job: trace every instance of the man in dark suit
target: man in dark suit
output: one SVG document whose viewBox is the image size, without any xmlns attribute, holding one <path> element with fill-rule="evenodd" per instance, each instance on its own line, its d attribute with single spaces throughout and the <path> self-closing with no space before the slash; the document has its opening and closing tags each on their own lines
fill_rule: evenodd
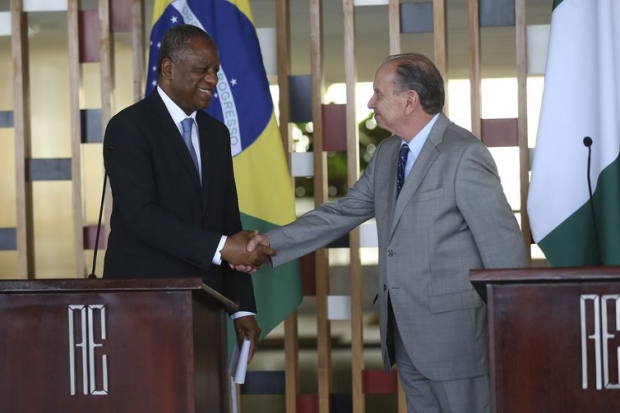
<svg viewBox="0 0 620 413">
<path fill-rule="evenodd" d="M 372 217 L 376 218 L 378 236 L 379 272 L 378 298 L 384 367 L 387 371 L 396 363 L 407 400 L 409 413 L 485 413 L 489 411 L 489 390 L 486 306 L 468 280 L 470 269 L 522 267 L 528 265 L 525 245 L 518 224 L 502 189 L 496 166 L 488 149 L 470 132 L 454 124 L 441 112 L 444 105 L 444 81 L 434 64 L 424 56 L 412 53 L 388 57 L 376 71 L 373 85 L 374 93 L 367 106 L 374 111 L 377 124 L 394 134 L 379 144 L 369 164 L 358 181 L 339 202 L 320 206 L 289 225 L 255 236 L 248 247 L 250 251 L 258 244 L 269 245 L 279 252 L 271 261 L 276 266 L 308 253 L 340 237 Z"/>
<path fill-rule="evenodd" d="M 214 288 L 239 305 L 240 311 L 232 315 L 239 342 L 245 337 L 251 338 L 253 354 L 260 331 L 254 316 L 256 308 L 251 278 L 233 269 L 232 265 L 260 266 L 274 251 L 270 248 L 248 253 L 245 246 L 254 232 L 242 230 L 232 163 L 229 132 L 226 126 L 202 111 L 209 105 L 218 80 L 217 74 L 220 65 L 217 45 L 203 30 L 191 25 L 179 25 L 171 28 L 163 37 L 158 62 L 158 87 L 145 99 L 123 110 L 111 119 L 106 129 L 104 141 L 104 160 L 113 193 L 113 207 L 110 233 L 104 268 L 104 278 L 165 277 L 201 277 L 204 283 Z"/>
</svg>

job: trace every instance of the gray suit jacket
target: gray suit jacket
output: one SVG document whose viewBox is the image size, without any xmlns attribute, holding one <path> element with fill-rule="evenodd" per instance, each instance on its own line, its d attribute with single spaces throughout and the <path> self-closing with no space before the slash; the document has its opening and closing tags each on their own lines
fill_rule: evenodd
<svg viewBox="0 0 620 413">
<path fill-rule="evenodd" d="M 372 159 L 359 180 L 349 191 L 347 195 L 336 203 L 323 205 L 288 225 L 266 233 L 278 254 L 271 259 L 274 266 L 284 263 L 313 251 L 344 235 L 354 227 L 375 216 L 378 230 L 379 277 L 378 294 L 383 357 L 386 370 L 390 369 L 393 363 L 386 345 L 388 334 L 388 293 L 392 304 L 396 321 L 408 354 L 418 369 L 431 380 L 450 380 L 488 374 L 488 364 L 486 306 L 469 282 L 469 269 L 522 267 L 527 265 L 524 243 L 518 224 L 503 192 L 494 162 L 486 146 L 468 131 L 452 123 L 444 114 L 440 114 L 396 201 L 396 170 L 401 138 L 397 136 L 389 137 L 378 146 Z"/>
</svg>

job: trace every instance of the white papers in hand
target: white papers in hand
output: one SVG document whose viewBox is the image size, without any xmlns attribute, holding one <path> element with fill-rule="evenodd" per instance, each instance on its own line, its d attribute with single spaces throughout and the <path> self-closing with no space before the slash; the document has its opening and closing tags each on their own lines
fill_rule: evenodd
<svg viewBox="0 0 620 413">
<path fill-rule="evenodd" d="M 234 349 L 229 369 L 233 382 L 237 384 L 243 384 L 245 380 L 248 362 L 250 346 L 250 340 L 245 338 L 241 346 L 237 345 Z"/>
</svg>

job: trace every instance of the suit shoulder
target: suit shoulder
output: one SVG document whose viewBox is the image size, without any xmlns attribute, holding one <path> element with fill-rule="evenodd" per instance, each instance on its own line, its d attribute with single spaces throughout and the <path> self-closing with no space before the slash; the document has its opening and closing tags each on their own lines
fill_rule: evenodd
<svg viewBox="0 0 620 413">
<path fill-rule="evenodd" d="M 203 111 L 197 111 L 196 119 L 199 125 L 202 124 L 206 125 L 210 130 L 223 131 L 229 133 L 227 126 L 223 123 L 214 117 Z"/>
<path fill-rule="evenodd" d="M 466 129 L 458 125 L 451 121 L 444 134 L 443 141 L 446 144 L 464 149 L 472 145 L 480 145 L 486 147 L 473 133 Z"/>
<path fill-rule="evenodd" d="M 382 140 L 377 146 L 377 150 L 381 149 L 386 150 L 394 149 L 395 148 L 400 146 L 402 142 L 401 138 L 395 135 L 392 135 Z"/>
<path fill-rule="evenodd" d="M 143 99 L 131 105 L 126 107 L 110 118 L 110 123 L 115 122 L 122 121 L 138 117 L 144 117 L 148 115 L 149 109 L 149 105 L 146 99 Z"/>
</svg>

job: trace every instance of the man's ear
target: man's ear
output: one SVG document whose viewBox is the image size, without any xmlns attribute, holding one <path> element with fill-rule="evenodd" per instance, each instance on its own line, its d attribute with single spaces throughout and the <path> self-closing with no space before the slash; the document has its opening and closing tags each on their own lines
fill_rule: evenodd
<svg viewBox="0 0 620 413">
<path fill-rule="evenodd" d="M 163 78 L 170 79 L 172 78 L 172 68 L 173 64 L 172 60 L 168 59 L 169 58 L 164 58 L 162 61 L 161 66 L 162 64 L 161 70 L 161 74 Z"/>
<path fill-rule="evenodd" d="M 408 90 L 407 93 L 408 105 L 410 105 L 414 107 L 417 107 L 419 104 L 419 96 L 417 92 L 413 90 Z"/>
<path fill-rule="evenodd" d="M 417 92 L 413 90 L 410 90 L 406 92 L 406 109 L 407 113 L 410 113 L 414 111 L 418 108 L 420 103 L 419 100 L 419 96 Z"/>
</svg>

